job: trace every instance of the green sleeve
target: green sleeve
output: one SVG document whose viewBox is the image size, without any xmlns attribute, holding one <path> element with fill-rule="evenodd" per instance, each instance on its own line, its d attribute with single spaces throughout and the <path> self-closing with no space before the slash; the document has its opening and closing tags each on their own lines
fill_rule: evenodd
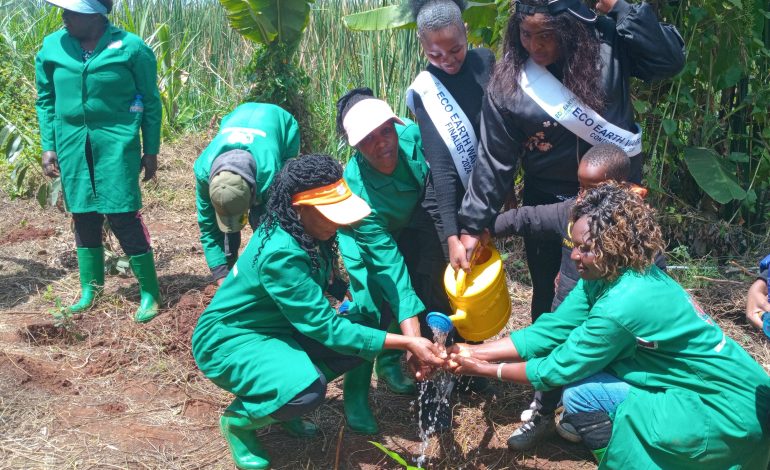
<svg viewBox="0 0 770 470">
<path fill-rule="evenodd" d="M 37 94 L 36 107 L 40 130 L 41 140 L 41 146 L 43 151 L 56 151 L 54 125 L 55 103 L 55 91 L 53 81 L 53 72 L 52 65 L 46 63 L 44 53 L 46 49 L 42 49 L 37 55 L 35 60 L 36 80 Z"/>
<path fill-rule="evenodd" d="M 207 179 L 200 177 L 196 174 L 196 196 L 197 218 L 198 224 L 200 231 L 200 239 L 208 267 L 212 270 L 215 268 L 226 264 L 226 259 L 224 249 L 224 235 L 217 225 L 215 211 L 209 197 L 209 187 Z"/>
<path fill-rule="evenodd" d="M 387 231 L 379 220 L 377 215 L 373 213 L 368 216 L 358 224 L 350 228 L 342 229 L 341 232 L 350 236 L 354 239 L 361 258 L 368 272 L 367 284 L 369 288 L 378 288 L 389 305 L 399 323 L 424 311 L 425 307 L 413 289 L 405 263 L 404 259 L 392 235 Z"/>
<path fill-rule="evenodd" d="M 511 339 L 519 355 L 525 360 L 547 355 L 558 346 L 565 342 L 575 328 L 582 324 L 588 317 L 591 308 L 586 291 L 585 283 L 581 280 L 554 312 L 541 315 L 531 326 L 512 332 Z"/>
<path fill-rule="evenodd" d="M 143 154 L 157 155 L 160 148 L 162 109 L 157 82 L 157 66 L 156 59 L 151 49 L 146 44 L 141 43 L 133 64 L 133 72 L 138 94 L 142 94 L 144 109 L 141 126 L 143 150 Z"/>
<path fill-rule="evenodd" d="M 284 139 L 285 147 L 284 155 L 282 155 L 282 161 L 285 161 L 291 158 L 298 156 L 300 149 L 300 130 L 296 119 L 287 112 L 287 122 L 285 128 L 285 135 Z"/>
<path fill-rule="evenodd" d="M 636 338 L 618 322 L 607 315 L 601 305 L 597 302 L 586 321 L 572 332 L 566 342 L 558 346 L 547 356 L 530 360 L 526 364 L 526 375 L 536 390 L 549 390 L 581 380 L 601 371 L 609 364 L 625 354 L 632 354 L 635 350 Z"/>
<path fill-rule="evenodd" d="M 283 316 L 302 334 L 342 354 L 351 354 L 372 361 L 383 348 L 386 332 L 350 322 L 347 318 L 338 315 L 324 296 L 320 285 L 313 279 L 309 257 L 302 250 L 274 250 L 260 260 L 259 276 L 264 289 L 279 308 Z"/>
</svg>

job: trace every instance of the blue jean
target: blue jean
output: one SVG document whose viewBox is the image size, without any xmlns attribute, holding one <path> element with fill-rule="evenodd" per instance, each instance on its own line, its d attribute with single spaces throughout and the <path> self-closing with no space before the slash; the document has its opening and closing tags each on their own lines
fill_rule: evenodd
<svg viewBox="0 0 770 470">
<path fill-rule="evenodd" d="M 569 385 L 564 388 L 562 400 L 566 413 L 574 413 L 604 411 L 610 414 L 614 412 L 618 405 L 624 401 L 627 396 L 631 386 L 608 373 L 601 372 L 587 378 Z"/>
</svg>

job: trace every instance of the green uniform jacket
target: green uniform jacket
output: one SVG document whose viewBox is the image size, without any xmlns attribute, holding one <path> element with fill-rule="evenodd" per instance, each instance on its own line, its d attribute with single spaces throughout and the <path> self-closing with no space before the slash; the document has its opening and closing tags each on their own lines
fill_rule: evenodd
<svg viewBox="0 0 770 470">
<path fill-rule="evenodd" d="M 194 171 L 196 179 L 196 200 L 198 223 L 201 233 L 200 238 L 209 269 L 226 264 L 224 249 L 224 235 L 217 225 L 215 211 L 211 203 L 209 193 L 209 179 L 212 163 L 221 154 L 231 150 L 245 150 L 251 153 L 256 162 L 256 206 L 250 210 L 264 211 L 262 201 L 266 201 L 268 189 L 287 159 L 298 156 L 300 145 L 300 132 L 297 122 L 292 115 L 276 105 L 260 103 L 243 103 L 223 118 L 218 133 L 194 163 Z"/>
<path fill-rule="evenodd" d="M 545 390 L 570 384 L 604 370 L 631 385 L 631 392 L 615 411 L 611 441 L 600 468 L 615 469 L 765 469 L 770 459 L 770 435 L 767 430 L 770 407 L 770 377 L 739 345 L 729 338 L 678 284 L 654 266 L 642 274 L 629 269 L 613 282 L 580 280 L 555 313 L 541 316 L 532 326 L 512 333 L 511 338 L 519 353 L 527 361 L 526 375 L 536 389 Z"/>
<path fill-rule="evenodd" d="M 350 277 L 350 290 L 355 306 L 368 324 L 379 324 L 380 312 L 378 306 L 388 302 L 398 323 L 424 311 L 425 307 L 413 290 L 404 260 L 396 244 L 397 235 L 409 222 L 413 212 L 423 198 L 428 169 L 423 153 L 418 125 L 409 120 L 402 118 L 406 126 L 396 124 L 396 131 L 399 137 L 399 161 L 396 169 L 392 175 L 385 175 L 371 167 L 360 152 L 356 152 L 346 166 L 344 177 L 352 192 L 362 198 L 370 205 L 372 212 L 361 222 L 353 226 L 340 229 L 338 237 L 339 249 Z"/>
<path fill-rule="evenodd" d="M 202 315 L 192 335 L 192 353 L 201 371 L 217 385 L 242 399 L 245 413 L 254 418 L 268 415 L 284 405 L 319 377 L 309 357 L 292 337 L 298 332 L 340 353 L 359 356 L 371 361 L 383 348 L 386 332 L 355 324 L 337 314 L 323 294 L 322 286 L 327 284 L 331 270 L 329 256 L 320 256 L 321 268 L 314 274 L 309 256 L 291 236 L 277 226 L 268 238 L 260 227 Z"/>
<path fill-rule="evenodd" d="M 46 37 L 36 58 L 37 108 L 43 151 L 55 151 L 58 155 L 64 198 L 68 210 L 74 213 L 94 212 L 107 213 L 131 212 L 142 208 L 139 177 L 142 148 L 145 154 L 158 154 L 160 145 L 161 106 L 156 79 L 156 60 L 151 50 L 139 37 L 109 24 L 90 58 L 83 63 L 81 45 L 63 29 Z M 85 151 L 87 138 L 89 138 L 93 156 L 94 184 L 92 188 Z M 143 96 L 144 113 L 133 113 L 128 110 L 137 94 Z M 142 135 L 141 146 L 139 134 L 140 128 Z"/>
</svg>

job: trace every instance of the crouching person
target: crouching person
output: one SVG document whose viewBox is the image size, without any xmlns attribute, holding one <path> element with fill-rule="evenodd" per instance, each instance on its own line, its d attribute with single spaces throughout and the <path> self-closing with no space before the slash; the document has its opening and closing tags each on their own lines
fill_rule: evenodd
<svg viewBox="0 0 770 470">
<path fill-rule="evenodd" d="M 555 312 L 541 317 L 530 327 L 511 333 L 511 337 L 477 346 L 459 345 L 452 347 L 447 365 L 454 373 L 473 374 L 533 385 L 539 391 L 564 386 L 565 421 L 570 422 L 599 461 L 601 469 L 648 468 L 696 468 L 701 469 L 766 468 L 770 457 L 770 435 L 766 432 L 770 408 L 770 378 L 760 365 L 722 330 L 676 282 L 652 264 L 654 257 L 663 247 L 660 229 L 654 220 L 654 213 L 637 194 L 614 184 L 604 184 L 588 192 L 576 202 L 572 218 L 572 257 L 581 279 Z"/>
<path fill-rule="evenodd" d="M 192 340 L 193 355 L 201 371 L 218 386 L 234 394 L 235 399 L 221 417 L 220 426 L 237 467 L 243 469 L 269 468 L 269 459 L 254 431 L 280 421 L 289 433 L 300 436 L 314 435 L 315 427 L 299 418 L 323 403 L 328 382 L 360 364 L 362 359 L 373 360 L 384 348 L 406 350 L 427 365 L 441 365 L 436 347 L 424 338 L 403 336 L 353 323 L 335 312 L 323 294 L 337 261 L 336 236 L 338 227 L 359 221 L 370 213 L 370 209 L 364 201 L 352 194 L 343 180 L 341 165 L 327 155 L 309 155 L 288 161 L 274 181 L 265 214 L 254 235 L 197 324 Z"/>
</svg>

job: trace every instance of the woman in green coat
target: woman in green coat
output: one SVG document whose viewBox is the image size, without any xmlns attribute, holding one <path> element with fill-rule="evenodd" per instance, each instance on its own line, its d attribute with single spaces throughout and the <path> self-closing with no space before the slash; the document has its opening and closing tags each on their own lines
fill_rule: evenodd
<svg viewBox="0 0 770 470">
<path fill-rule="evenodd" d="M 425 186 L 429 170 L 422 151 L 419 128 L 413 122 L 396 116 L 387 103 L 374 97 L 370 88 L 359 88 L 346 93 L 338 102 L 337 126 L 339 131 L 356 150 L 346 166 L 344 177 L 352 191 L 371 205 L 372 213 L 361 222 L 340 232 L 340 250 L 350 278 L 350 291 L 353 302 L 365 322 L 375 326 L 387 312 L 395 319 L 389 331 L 400 331 L 407 335 L 431 335 L 429 328 L 421 328 L 418 315 L 430 310 L 448 312 L 449 306 L 442 282 L 445 261 L 433 220 L 422 204 L 425 197 Z M 396 393 L 408 394 L 416 391 L 413 382 L 404 376 L 401 367 L 401 352 L 388 351 L 378 356 L 375 364 L 367 362 L 346 374 L 344 384 L 344 402 L 348 425 L 357 432 L 374 435 L 379 428 L 369 407 L 368 398 L 372 369 L 376 367 L 377 375 Z M 444 421 L 436 427 L 443 429 L 448 426 L 449 413 L 443 413 Z M 434 398 L 432 393 L 424 393 L 422 397 Z"/>
<path fill-rule="evenodd" d="M 139 322 L 150 321 L 158 312 L 160 296 L 149 236 L 141 217 L 140 170 L 144 168 L 144 181 L 149 180 L 156 172 L 160 138 L 161 107 L 156 79 L 156 60 L 150 48 L 138 37 L 111 25 L 105 16 L 112 10 L 112 0 L 46 0 L 63 9 L 62 17 L 65 28 L 46 37 L 36 59 L 37 108 L 43 153 L 42 162 L 45 174 L 50 177 L 61 176 L 65 205 L 73 217 L 82 292 L 80 300 L 68 309 L 74 313 L 89 309 L 104 286 L 104 253 L 102 243 L 102 228 L 105 216 L 125 253 L 130 257 L 130 265 L 139 282 L 142 298 L 134 319 Z"/>
<path fill-rule="evenodd" d="M 653 212 L 638 195 L 611 182 L 586 192 L 575 204 L 571 237 L 575 246 L 571 254 L 582 279 L 553 314 L 541 315 L 532 326 L 512 333 L 512 337 L 478 346 L 457 345 L 451 349 L 448 365 L 454 372 L 486 376 L 531 385 L 539 391 L 565 386 L 563 422 L 574 428 L 599 461 L 602 469 L 725 469 L 729 468 L 766 469 L 770 458 L 770 436 L 767 423 L 770 416 L 770 378 L 748 353 L 722 331 L 685 290 L 653 264 L 654 256 L 665 246 Z"/>
<path fill-rule="evenodd" d="M 283 422 L 287 431 L 296 435 L 313 435 L 315 427 L 299 418 L 323 403 L 328 382 L 359 364 L 362 358 L 370 361 L 385 348 L 407 350 L 427 365 L 435 366 L 442 363 L 436 347 L 424 338 L 401 336 L 383 331 L 390 319 L 385 317 L 379 329 L 357 324 L 337 313 L 324 296 L 337 261 L 336 234 L 339 227 L 359 221 L 369 213 L 368 205 L 352 193 L 344 181 L 340 164 L 327 155 L 309 155 L 289 160 L 274 180 L 264 216 L 253 237 L 199 320 L 192 337 L 192 353 L 201 371 L 217 385 L 237 396 L 221 418 L 220 425 L 238 468 L 259 469 L 269 467 L 269 458 L 258 442 L 255 431 L 272 423 Z"/>
</svg>

